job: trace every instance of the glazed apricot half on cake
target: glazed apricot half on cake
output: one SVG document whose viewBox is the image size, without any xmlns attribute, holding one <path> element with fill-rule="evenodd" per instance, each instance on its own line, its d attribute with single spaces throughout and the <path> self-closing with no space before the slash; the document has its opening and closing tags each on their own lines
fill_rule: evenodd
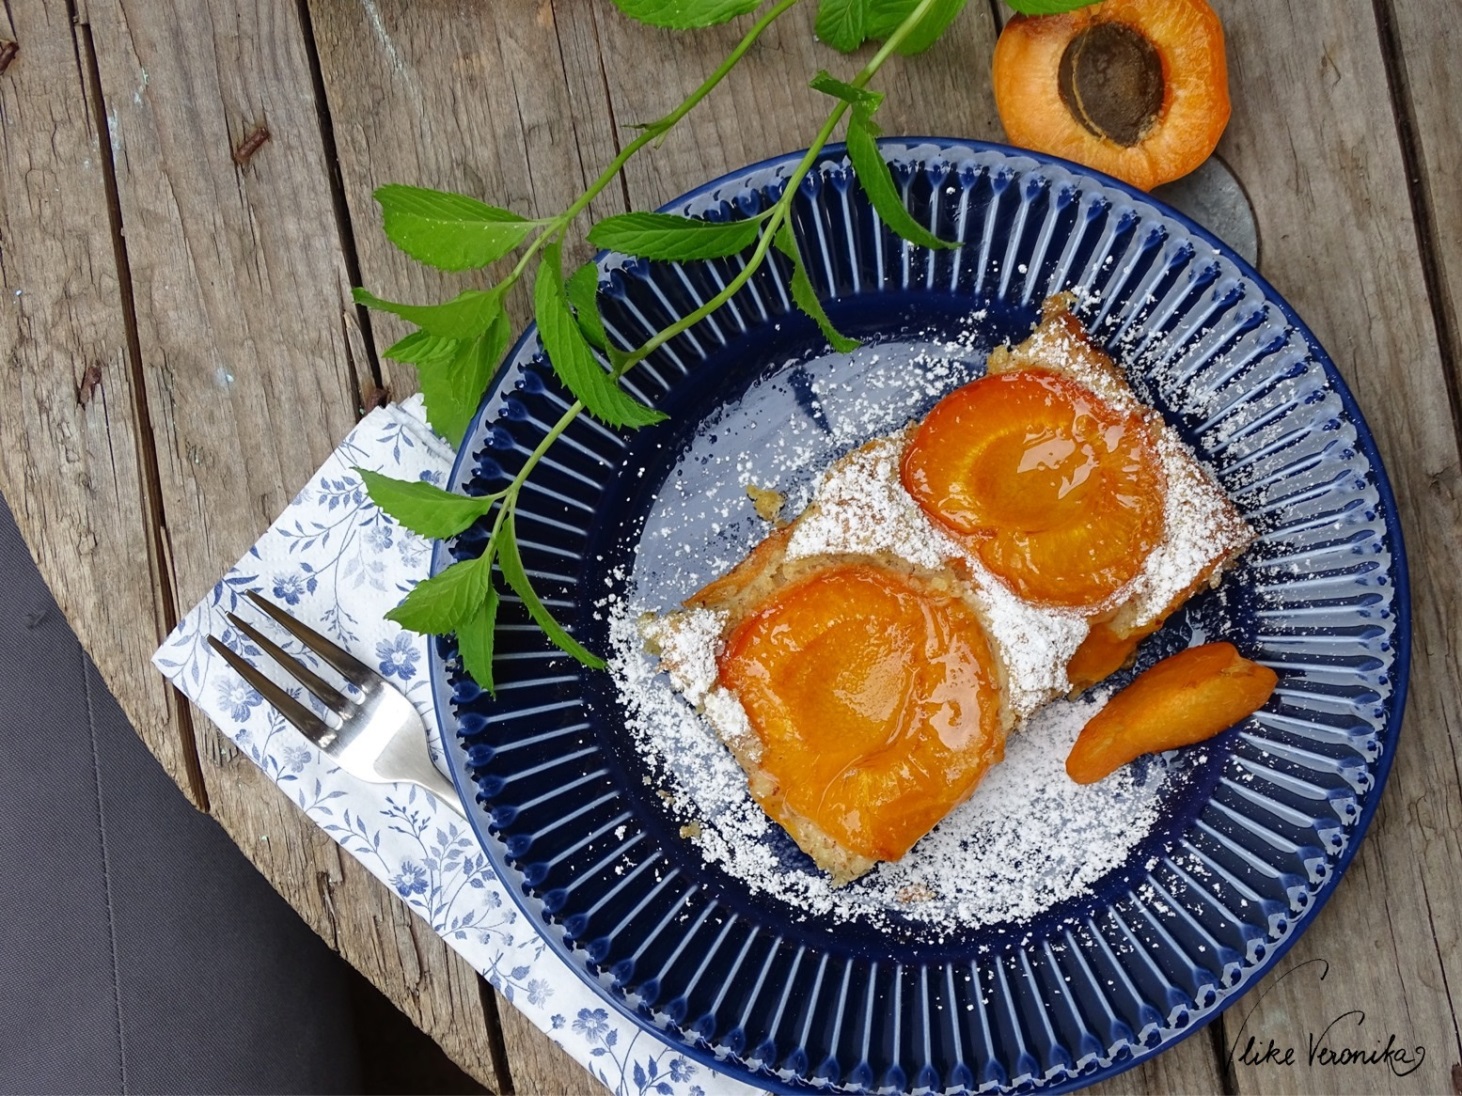
<svg viewBox="0 0 1462 1096">
<path fill-rule="evenodd" d="M 1068 13 L 1037 16 L 1015 15 L 1006 25 L 996 45 L 992 76 L 997 109 L 1011 143 L 1078 161 L 1146 190 L 1191 172 L 1213 152 L 1230 116 L 1225 48 L 1221 22 L 1206 0 L 1106 0 Z"/>
<path fill-rule="evenodd" d="M 1095 607 L 1134 578 L 1162 537 L 1164 524 L 1164 480 L 1158 456 L 1141 414 L 1114 409 L 1082 384 L 1042 369 L 1025 369 L 978 380 L 943 398 L 919 426 L 904 453 L 900 474 L 904 487 L 933 521 L 960 537 L 985 566 L 1027 601 L 1069 608 Z"/>
<path fill-rule="evenodd" d="M 972 791 L 986 770 L 1003 756 L 1004 735 L 997 672 L 979 619 L 962 599 L 918 579 L 870 564 L 841 562 L 779 589 L 729 634 L 718 662 L 721 684 L 735 693 L 761 746 L 750 790 L 768 814 L 796 835 L 810 823 L 842 850 L 870 860 L 896 860 Z"/>
</svg>

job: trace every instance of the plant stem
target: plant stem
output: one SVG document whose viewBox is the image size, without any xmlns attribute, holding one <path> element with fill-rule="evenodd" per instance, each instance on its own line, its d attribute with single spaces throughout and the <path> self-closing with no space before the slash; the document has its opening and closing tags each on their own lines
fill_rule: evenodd
<svg viewBox="0 0 1462 1096">
<path fill-rule="evenodd" d="M 773 242 L 777 229 L 788 214 L 797 188 L 810 170 L 849 107 L 849 103 L 838 101 L 804 155 L 791 174 L 764 228 L 753 253 L 740 272 L 719 292 L 700 307 L 658 332 L 620 362 L 615 374 L 621 375 L 671 339 L 693 326 L 732 298 L 749 279 L 764 259 Z M 937 0 L 923 0 L 896 29 L 851 81 L 852 86 L 863 89 Z"/>
<path fill-rule="evenodd" d="M 729 73 L 763 33 L 783 14 L 800 0 L 781 0 L 753 25 L 717 68 L 679 105 L 662 119 L 650 124 L 624 148 L 577 200 L 561 216 L 563 227 L 567 227 L 620 172 L 637 152 L 672 128 L 709 94 Z"/>
<path fill-rule="evenodd" d="M 572 223 L 620 173 L 634 155 L 676 125 L 720 83 L 769 27 L 800 0 L 779 0 L 776 4 L 752 26 L 717 68 L 683 101 L 666 116 L 645 126 L 642 132 L 624 147 L 603 171 L 562 214 L 538 221 L 543 227 L 523 251 L 512 269 L 500 282 L 504 289 L 519 280 L 539 251 L 556 237 L 561 237 Z"/>
<path fill-rule="evenodd" d="M 751 257 L 721 291 L 698 308 L 660 331 L 621 361 L 615 370 L 615 376 L 622 375 L 672 338 L 690 328 L 727 302 L 742 288 L 764 261 L 782 221 L 789 215 L 794 195 L 850 106 L 838 100 L 789 178 L 780 196 L 770 212 Z M 631 156 L 655 136 L 661 126 L 672 126 L 724 77 L 761 31 L 798 0 L 783 0 L 750 30 L 736 49 L 686 102 L 627 146 L 584 196 L 565 213 L 565 226 L 619 171 Z M 516 504 L 517 494 L 534 467 L 560 435 L 585 408 L 576 400 L 564 412 L 527 458 L 507 490 L 489 542 L 496 537 L 506 509 Z M 864 88 L 937 0 L 921 0 L 851 81 L 852 86 Z"/>
</svg>

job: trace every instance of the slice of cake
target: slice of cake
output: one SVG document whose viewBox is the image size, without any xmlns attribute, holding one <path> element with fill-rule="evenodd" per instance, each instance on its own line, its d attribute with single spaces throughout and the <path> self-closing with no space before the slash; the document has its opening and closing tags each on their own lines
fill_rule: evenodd
<svg viewBox="0 0 1462 1096">
<path fill-rule="evenodd" d="M 976 787 L 982 775 L 1003 756 L 1005 737 L 1043 703 L 1104 678 L 1129 659 L 1138 642 L 1245 549 L 1253 535 L 1221 490 L 1156 412 L 1144 406 L 1059 297 L 1047 302 L 1041 322 L 1027 341 L 992 353 L 987 376 L 949 394 L 921 421 L 845 454 L 826 471 L 803 513 L 771 533 L 734 568 L 690 597 L 682 610 L 645 620 L 643 633 L 674 688 L 703 713 L 742 766 L 753 797 L 836 882 L 852 880 L 881 860 L 896 860 Z"/>
</svg>

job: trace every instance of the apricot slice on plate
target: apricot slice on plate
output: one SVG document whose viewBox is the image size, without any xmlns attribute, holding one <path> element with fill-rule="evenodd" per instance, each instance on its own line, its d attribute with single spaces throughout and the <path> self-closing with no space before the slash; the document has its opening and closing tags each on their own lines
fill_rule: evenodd
<svg viewBox="0 0 1462 1096">
<path fill-rule="evenodd" d="M 1221 642 L 1190 648 L 1153 665 L 1113 698 L 1084 726 L 1065 763 L 1068 774 L 1076 783 L 1093 784 L 1141 755 L 1181 747 L 1206 740 L 1252 714 L 1266 702 L 1277 684 L 1277 675 L 1271 669 L 1243 658 L 1231 643 Z"/>
<path fill-rule="evenodd" d="M 786 825 L 784 805 L 813 822 L 845 848 L 872 859 L 896 860 L 971 791 L 989 766 L 1003 757 L 1004 734 L 992 657 L 979 619 L 963 601 L 871 564 L 841 564 L 816 573 L 777 592 L 731 632 L 719 660 L 720 682 L 737 695 L 763 748 L 759 764 L 776 785 L 753 793 L 770 816 Z"/>
<path fill-rule="evenodd" d="M 1067 607 L 1095 606 L 1137 575 L 1163 531 L 1164 479 L 1153 442 L 1140 415 L 1116 410 L 1079 383 L 1043 370 L 1030 369 L 982 378 L 947 395 L 920 424 L 904 454 L 901 471 L 904 487 L 932 520 L 961 537 L 988 568 L 1028 601 Z"/>
<path fill-rule="evenodd" d="M 1215 148 L 1231 114 L 1222 24 L 1206 0 L 1107 0 L 1066 14 L 1012 17 L 996 44 L 992 76 L 997 109 L 1010 142 L 1070 159 L 1108 173 L 1144 190 L 1185 175 L 1204 161 Z"/>
</svg>

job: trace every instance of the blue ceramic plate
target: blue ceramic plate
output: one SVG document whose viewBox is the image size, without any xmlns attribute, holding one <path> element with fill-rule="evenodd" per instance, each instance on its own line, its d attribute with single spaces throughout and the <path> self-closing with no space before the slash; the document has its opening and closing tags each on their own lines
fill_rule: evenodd
<svg viewBox="0 0 1462 1096">
<path fill-rule="evenodd" d="M 1337 884 L 1375 809 L 1394 751 L 1407 675 L 1409 625 L 1405 562 L 1392 496 L 1362 417 L 1324 352 L 1276 292 L 1215 238 L 1147 196 L 1068 164 L 984 144 L 922 139 L 882 145 L 914 216 L 964 247 L 932 254 L 896 239 L 871 212 L 838 149 L 829 149 L 796 198 L 796 227 L 812 277 L 835 323 L 866 342 L 854 356 L 831 355 L 813 326 L 790 306 L 786 267 L 773 260 L 726 306 L 660 350 L 629 378 L 634 392 L 672 415 L 667 425 L 620 436 L 580 416 L 529 481 L 518 516 L 525 563 L 556 615 L 592 648 L 608 647 L 605 598 L 631 593 L 651 609 L 671 606 L 756 538 L 750 507 L 725 504 L 790 430 L 809 441 L 803 461 L 776 463 L 779 486 L 795 492 L 842 450 L 925 411 L 941 392 L 979 373 L 990 346 L 1024 337 L 1049 293 L 1077 289 L 1083 320 L 1220 481 L 1260 535 L 1219 591 L 1198 597 L 1143 646 L 1141 666 L 1201 635 L 1226 638 L 1279 673 L 1281 686 L 1261 712 L 1185 757 L 1148 835 L 1085 892 L 1024 920 L 930 932 L 911 919 L 846 923 L 770 897 L 702 857 L 646 773 L 611 676 L 583 670 L 551 649 L 515 603 L 506 604 L 499 632 L 496 701 L 462 676 L 451 641 L 436 645 L 434 675 L 444 740 L 483 845 L 541 936 L 611 1005 L 706 1062 L 768 1088 L 957 1091 L 1074 1089 L 1131 1066 L 1191 1033 L 1251 986 L 1299 936 Z M 531 331 L 515 349 L 463 445 L 452 486 L 474 494 L 498 490 L 568 404 Z M 735 276 L 738 261 L 655 264 L 602 256 L 601 306 L 612 334 L 627 346 L 692 310 Z M 751 215 L 776 199 L 797 158 L 787 156 L 706 184 L 666 209 L 715 219 Z M 884 423 L 838 414 L 893 381 Z M 481 550 L 480 528 L 437 550 L 434 568 Z M 771 836 L 768 854 L 791 864 L 800 853 Z"/>
</svg>

